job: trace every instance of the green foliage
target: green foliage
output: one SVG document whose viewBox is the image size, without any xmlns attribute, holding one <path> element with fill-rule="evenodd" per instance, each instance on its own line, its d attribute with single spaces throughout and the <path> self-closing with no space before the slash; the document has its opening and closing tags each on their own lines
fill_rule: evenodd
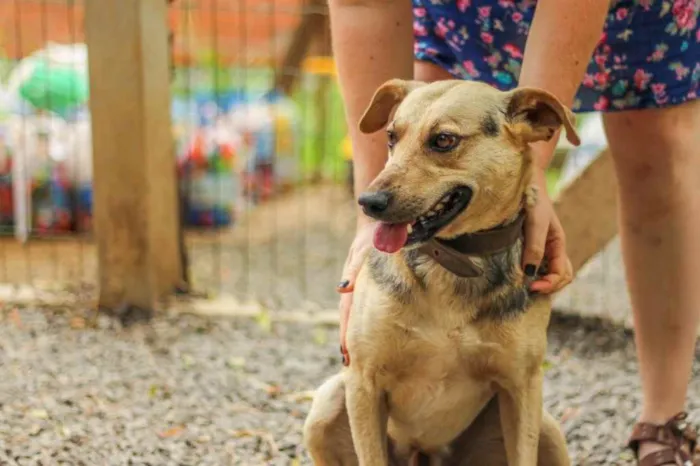
<svg viewBox="0 0 700 466">
<path fill-rule="evenodd" d="M 338 182 L 344 179 L 347 167 L 342 157 L 341 144 L 347 132 L 342 100 L 337 84 L 334 80 L 329 84 L 321 81 L 329 78 L 311 75 L 304 75 L 293 97 L 298 106 L 303 123 L 302 128 L 302 145 L 301 149 L 302 167 L 303 173 L 307 176 L 316 176 Z"/>
<path fill-rule="evenodd" d="M 330 78 L 309 74 L 303 74 L 296 89 L 290 97 L 295 104 L 301 121 L 300 130 L 300 167 L 302 175 L 306 180 L 317 178 L 336 181 L 343 181 L 347 168 L 341 154 L 341 144 L 346 134 L 346 126 L 342 101 L 337 83 L 332 79 L 330 83 L 322 81 Z M 225 67 L 217 64 L 213 56 L 203 54 L 195 67 L 177 69 L 174 83 L 173 94 L 182 97 L 187 97 L 197 92 L 231 92 L 242 91 L 251 96 L 261 95 L 271 90 L 274 82 L 274 71 L 268 67 Z M 218 86 L 213 86 L 215 78 L 219 79 Z M 219 73 L 217 78 L 212 73 Z"/>
</svg>

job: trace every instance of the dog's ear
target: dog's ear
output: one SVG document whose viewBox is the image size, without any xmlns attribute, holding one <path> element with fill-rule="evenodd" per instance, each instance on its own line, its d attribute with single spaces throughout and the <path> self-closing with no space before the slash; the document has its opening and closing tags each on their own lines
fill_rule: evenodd
<svg viewBox="0 0 700 466">
<path fill-rule="evenodd" d="M 359 123 L 359 129 L 364 133 L 369 134 L 380 130 L 388 123 L 390 115 L 396 106 L 412 91 L 425 84 L 421 82 L 393 79 L 386 82 L 381 86 L 377 90 L 372 98 L 370 103 Z"/>
<path fill-rule="evenodd" d="M 577 146 L 581 143 L 575 127 L 575 115 L 554 96 L 544 90 L 524 87 L 509 92 L 507 97 L 506 120 L 511 132 L 525 142 L 549 141 L 560 127 L 564 126 L 567 138 L 570 143 Z"/>
</svg>

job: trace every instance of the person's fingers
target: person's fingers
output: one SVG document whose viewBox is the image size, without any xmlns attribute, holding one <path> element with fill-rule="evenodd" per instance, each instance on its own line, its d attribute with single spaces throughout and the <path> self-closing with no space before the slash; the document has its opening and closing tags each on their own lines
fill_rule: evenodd
<svg viewBox="0 0 700 466">
<path fill-rule="evenodd" d="M 349 280 L 346 280 L 339 282 L 336 288 L 337 292 L 342 294 L 346 293 L 350 293 L 355 290 L 354 289 L 354 285 L 351 285 L 350 281 Z"/>
<path fill-rule="evenodd" d="M 553 292 L 554 288 L 554 282 L 558 282 L 559 280 L 557 276 L 553 274 L 549 274 L 543 277 L 539 277 L 537 281 L 532 282 L 529 289 L 533 292 L 544 294 L 549 294 Z"/>
<path fill-rule="evenodd" d="M 525 245 L 523 253 L 523 270 L 526 276 L 530 278 L 534 278 L 544 255 L 549 223 L 549 216 L 546 209 L 541 209 L 536 206 L 528 211 L 524 229 Z"/>
<path fill-rule="evenodd" d="M 348 324 L 352 302 L 352 293 L 346 293 L 341 295 L 339 308 L 340 314 L 340 327 L 339 331 L 340 343 L 340 350 L 343 357 L 343 364 L 347 366 L 350 362 L 346 344 L 346 337 Z"/>
<path fill-rule="evenodd" d="M 350 357 L 346 347 L 346 336 L 348 323 L 352 306 L 352 293 L 354 290 L 355 282 L 360 269 L 370 249 L 361 239 L 353 245 L 350 251 L 344 267 L 341 282 L 337 285 L 337 290 L 341 295 L 339 307 L 340 315 L 340 350 L 343 357 L 343 364 L 347 366 L 350 362 Z"/>
<path fill-rule="evenodd" d="M 343 272 L 341 280 L 337 287 L 337 291 L 340 293 L 348 293 L 354 291 L 355 282 L 360 269 L 366 257 L 369 252 L 370 248 L 366 246 L 359 246 L 351 251 L 346 262 Z"/>
<path fill-rule="evenodd" d="M 571 262 L 566 253 L 566 249 L 565 238 L 556 220 L 554 219 L 545 251 L 549 262 L 549 273 L 533 282 L 529 288 L 533 291 L 548 294 L 561 290 L 565 286 L 573 280 L 573 270 Z"/>
<path fill-rule="evenodd" d="M 539 278 L 531 284 L 530 289 L 531 291 L 543 294 L 550 294 L 561 290 L 572 281 L 572 273 L 569 272 L 562 275 L 552 273 Z"/>
<path fill-rule="evenodd" d="M 351 247 L 343 267 L 341 279 L 336 288 L 339 293 L 349 293 L 353 291 L 354 287 L 354 279 L 351 272 L 351 266 L 353 259 L 353 248 Z"/>
<path fill-rule="evenodd" d="M 343 274 L 343 279 L 338 286 L 338 290 L 341 294 L 340 305 L 340 348 L 343 359 L 343 364 L 347 367 L 350 363 L 350 357 L 346 345 L 346 335 L 348 323 L 352 306 L 352 298 L 356 279 L 359 271 L 369 250 L 367 247 L 361 247 L 352 251 L 349 256 Z"/>
<path fill-rule="evenodd" d="M 557 216 L 553 214 L 546 250 L 548 257 L 552 256 L 552 270 L 557 275 L 556 280 L 552 284 L 552 292 L 558 291 L 568 284 L 573 279 L 572 265 L 566 251 L 566 239 L 565 234 Z"/>
<path fill-rule="evenodd" d="M 352 282 L 352 287 L 350 278 L 344 278 L 349 276 L 353 257 L 353 248 L 351 247 L 343 268 L 342 277 L 343 277 L 337 286 L 337 290 L 341 295 L 339 306 L 339 337 L 340 349 L 343 364 L 347 366 L 349 363 L 349 358 L 346 347 L 346 335 L 352 301 L 352 291 L 354 287 L 354 279 Z"/>
<path fill-rule="evenodd" d="M 570 259 L 566 256 L 566 261 L 564 266 L 564 270 L 561 275 L 560 280 L 554 291 L 558 291 L 562 289 L 573 281 L 573 268 Z"/>
</svg>

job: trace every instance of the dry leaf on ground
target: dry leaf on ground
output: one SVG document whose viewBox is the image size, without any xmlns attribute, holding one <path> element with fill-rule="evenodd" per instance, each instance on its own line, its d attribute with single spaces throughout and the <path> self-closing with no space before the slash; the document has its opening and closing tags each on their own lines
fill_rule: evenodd
<svg viewBox="0 0 700 466">
<path fill-rule="evenodd" d="M 158 433 L 158 437 L 163 438 L 169 438 L 177 436 L 184 432 L 186 426 L 180 425 L 179 426 L 175 426 L 162 432 Z"/>
</svg>

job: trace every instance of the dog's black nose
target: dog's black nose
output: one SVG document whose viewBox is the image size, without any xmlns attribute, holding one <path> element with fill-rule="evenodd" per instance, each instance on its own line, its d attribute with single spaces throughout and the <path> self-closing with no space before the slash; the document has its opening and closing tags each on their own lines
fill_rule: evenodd
<svg viewBox="0 0 700 466">
<path fill-rule="evenodd" d="M 369 216 L 374 216 L 383 213 L 389 206 L 391 199 L 391 194 L 384 191 L 377 192 L 369 192 L 363 193 L 358 197 L 358 202 L 363 208 L 364 213 Z"/>
</svg>

